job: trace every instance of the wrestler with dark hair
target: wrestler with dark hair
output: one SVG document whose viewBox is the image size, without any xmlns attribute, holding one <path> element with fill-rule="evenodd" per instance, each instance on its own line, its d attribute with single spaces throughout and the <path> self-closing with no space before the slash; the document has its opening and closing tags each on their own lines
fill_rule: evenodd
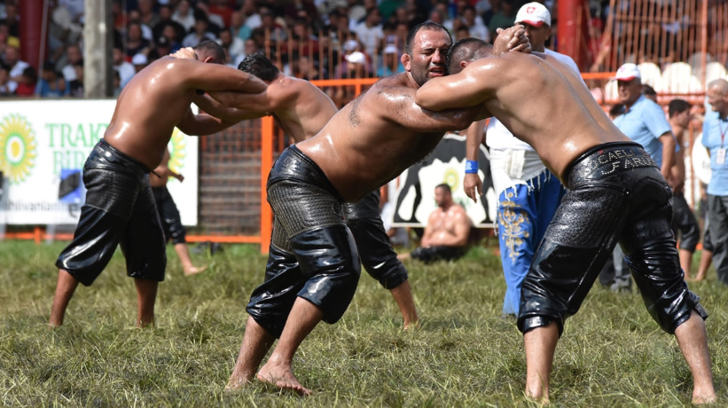
<svg viewBox="0 0 728 408">
<path fill-rule="evenodd" d="M 87 190 L 86 200 L 72 243 L 61 253 L 55 265 L 59 268 L 58 281 L 49 322 L 52 327 L 62 325 L 66 308 L 79 282 L 86 286 L 90 286 L 108 264 L 119 243 L 126 258 L 128 275 L 135 278 L 138 302 L 137 325 L 144 326 L 152 324 L 158 282 L 163 281 L 166 264 L 165 237 L 157 213 L 148 173 L 161 163 L 174 128 L 178 128 L 188 135 L 198 135 L 215 133 L 233 124 L 208 115 L 194 115 L 189 107 L 198 90 L 231 90 L 256 93 L 265 91 L 265 83 L 251 75 L 223 66 L 219 46 L 213 42 L 204 42 L 194 49 L 195 60 L 164 57 L 154 62 L 135 75 L 121 93 L 103 139 L 95 147 L 84 165 L 83 180 Z"/>
<path fill-rule="evenodd" d="M 458 42 L 451 48 L 448 67 L 451 75 L 429 81 L 416 92 L 416 102 L 424 108 L 444 112 L 454 108 L 479 107 L 490 112 L 517 137 L 532 146 L 552 173 L 569 189 L 547 229 L 523 284 L 517 326 L 524 334 L 527 368 L 526 395 L 548 402 L 550 375 L 556 343 L 564 328 L 564 320 L 577 312 L 607 258 L 619 242 L 627 256 L 627 262 L 649 312 L 663 330 L 676 336 L 681 350 L 694 377 L 693 402 L 703 403 L 716 401 L 704 321 L 707 315 L 699 303 L 699 298 L 688 290 L 680 266 L 675 239 L 671 230 L 671 190 L 656 164 L 640 145 L 630 141 L 609 119 L 584 85 L 578 73 L 553 57 L 542 53 L 525 54 L 511 53 L 502 55 L 485 42 Z"/>
</svg>

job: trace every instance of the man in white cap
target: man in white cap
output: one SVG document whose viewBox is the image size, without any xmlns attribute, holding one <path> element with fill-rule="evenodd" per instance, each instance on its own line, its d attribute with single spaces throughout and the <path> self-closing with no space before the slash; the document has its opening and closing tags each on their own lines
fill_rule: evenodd
<svg viewBox="0 0 728 408">
<path fill-rule="evenodd" d="M 662 175 L 672 184 L 670 175 L 673 164 L 676 145 L 676 140 L 673 135 L 671 126 L 667 120 L 663 108 L 643 95 L 643 88 L 640 71 L 635 64 L 628 63 L 621 66 L 617 71 L 618 91 L 619 101 L 626 107 L 623 113 L 614 119 L 615 125 L 628 137 L 643 146 L 660 168 Z M 614 270 L 608 269 L 603 271 L 604 276 L 600 276 L 600 282 L 604 285 L 610 286 L 613 291 L 628 290 L 632 286 L 629 272 L 622 262 L 624 255 L 621 248 L 616 246 L 614 256 Z"/>
<path fill-rule="evenodd" d="M 518 139 L 496 118 L 491 118 L 484 132 L 484 122 L 475 122 L 468 131 L 475 135 L 467 140 L 473 141 L 467 147 L 467 163 L 464 187 L 467 194 L 475 198 L 475 187 L 483 195 L 482 183 L 478 174 L 478 148 L 487 134 L 486 142 L 491 152 L 491 172 L 498 203 L 497 225 L 502 263 L 507 287 L 502 311 L 503 315 L 518 315 L 521 295 L 521 285 L 529 269 L 535 251 L 560 202 L 566 191 L 557 178 L 553 176 L 530 145 Z M 533 2 L 523 5 L 516 15 L 516 24 L 522 25 L 534 51 L 543 52 L 554 57 L 578 73 L 578 67 L 570 57 L 545 48 L 545 43 L 551 35 L 551 15 L 543 4 Z"/>
<path fill-rule="evenodd" d="M 146 55 L 141 53 L 139 53 L 134 55 L 132 59 L 132 63 L 134 67 L 136 73 L 140 72 L 143 69 L 148 65 L 148 59 Z"/>
</svg>

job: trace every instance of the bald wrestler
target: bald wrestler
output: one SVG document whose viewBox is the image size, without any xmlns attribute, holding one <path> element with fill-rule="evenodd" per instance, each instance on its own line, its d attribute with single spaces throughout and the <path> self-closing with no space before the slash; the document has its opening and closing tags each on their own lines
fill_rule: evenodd
<svg viewBox="0 0 728 408">
<path fill-rule="evenodd" d="M 407 72 L 379 80 L 372 88 L 338 112 L 316 136 L 286 149 L 275 163 L 268 180 L 268 199 L 275 214 L 273 244 L 290 255 L 275 264 L 275 274 L 254 291 L 247 309 L 250 315 L 236 369 L 228 385 L 233 387 L 247 383 L 252 378 L 275 339 L 280 338 L 267 362 L 256 375 L 259 380 L 305 395 L 310 393 L 295 377 L 291 368 L 292 359 L 300 344 L 321 320 L 331 324 L 339 320 L 347 308 L 355 292 L 360 272 L 360 262 L 354 239 L 345 221 L 342 203 L 359 201 L 432 151 L 446 131 L 466 127 L 476 118 L 481 108 L 434 113 L 422 109 L 414 103 L 415 90 L 431 78 L 445 75 L 445 55 L 451 44 L 451 37 L 442 25 L 429 22 L 414 27 L 408 36 L 402 62 Z M 527 45 L 515 45 L 522 38 L 523 30 L 513 29 L 499 36 L 498 46 L 506 49 L 510 40 L 517 49 Z"/>
<path fill-rule="evenodd" d="M 455 43 L 448 55 L 448 68 L 452 75 L 430 81 L 417 91 L 416 102 L 424 108 L 439 111 L 460 107 L 481 107 L 488 110 L 516 136 L 532 146 L 552 173 L 569 189 L 546 232 L 523 284 L 517 325 L 524 334 L 527 365 L 526 395 L 548 402 L 549 380 L 556 343 L 563 330 L 565 318 L 576 313 L 598 274 L 617 242 L 622 246 L 636 283 L 650 313 L 663 330 L 676 335 L 681 350 L 692 372 L 694 382 L 693 403 L 715 402 L 710 359 L 704 322 L 707 315 L 683 280 L 675 239 L 671 231 L 671 190 L 656 164 L 639 144 L 632 142 L 616 128 L 593 98 L 577 73 L 551 56 L 539 53 L 529 55 L 511 53 L 503 55 L 493 51 L 490 45 L 479 40 L 469 39 Z"/>
<path fill-rule="evenodd" d="M 61 254 L 56 263 L 59 273 L 49 324 L 56 327 L 62 324 L 66 308 L 79 282 L 86 286 L 90 286 L 108 263 L 119 243 L 126 258 L 128 276 L 134 278 L 137 291 L 138 307 L 137 326 L 152 325 L 158 281 L 163 281 L 166 264 L 165 241 L 149 181 L 149 172 L 161 163 L 175 126 L 188 135 L 197 135 L 214 133 L 232 124 L 207 115 L 194 115 L 190 109 L 191 100 L 198 90 L 231 90 L 255 93 L 265 90 L 265 84 L 253 76 L 224 66 L 224 50 L 214 42 L 205 40 L 195 49 L 197 60 L 163 57 L 136 74 L 119 96 L 114 112 L 103 139 L 95 146 L 84 167 L 83 180 L 87 190 L 86 201 L 72 242 Z"/>
</svg>

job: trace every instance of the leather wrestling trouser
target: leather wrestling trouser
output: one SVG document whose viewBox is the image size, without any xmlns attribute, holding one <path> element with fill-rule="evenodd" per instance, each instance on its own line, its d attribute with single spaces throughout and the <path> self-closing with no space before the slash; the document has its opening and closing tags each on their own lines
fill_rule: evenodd
<svg viewBox="0 0 728 408">
<path fill-rule="evenodd" d="M 181 222 L 181 217 L 174 201 L 166 186 L 154 187 L 152 189 L 158 212 L 164 231 L 166 240 L 172 240 L 173 245 L 182 243 L 186 243 L 186 232 Z"/>
<path fill-rule="evenodd" d="M 626 255 L 626 260 L 650 314 L 663 330 L 670 333 L 689 318 L 692 311 L 696 310 L 705 319 L 707 315 L 698 302 L 698 297 L 689 291 L 683 278 L 675 241 L 671 229 L 671 189 L 662 176 L 654 162 L 639 145 L 631 143 L 611 143 L 593 148 L 581 156 L 567 173 L 570 189 L 564 198 L 538 249 L 530 270 L 523 284 L 518 327 L 520 331 L 524 332 L 556 322 L 561 336 L 565 319 L 577 312 L 606 260 L 618 241 Z"/>
<path fill-rule="evenodd" d="M 265 282 L 253 292 L 247 310 L 257 323 L 275 337 L 280 337 L 296 298 L 303 298 L 319 308 L 326 323 L 332 324 L 339 320 L 348 307 L 355 293 L 360 274 L 361 265 L 353 236 L 346 225 L 338 195 L 316 164 L 293 147 L 285 150 L 272 169 L 268 187 L 268 199 L 275 215 L 273 232 Z"/>
<path fill-rule="evenodd" d="M 408 277 L 407 271 L 403 264 L 397 259 L 397 255 L 392 247 L 381 218 L 379 209 L 380 193 L 378 189 L 356 203 L 344 203 L 343 209 L 347 224 L 354 237 L 363 266 L 370 276 L 379 281 L 384 288 L 390 290 L 407 281 Z"/>
</svg>

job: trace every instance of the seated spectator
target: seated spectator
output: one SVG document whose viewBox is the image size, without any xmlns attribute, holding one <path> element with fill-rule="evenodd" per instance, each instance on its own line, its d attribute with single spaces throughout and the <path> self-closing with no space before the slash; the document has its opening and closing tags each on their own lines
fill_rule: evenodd
<svg viewBox="0 0 728 408">
<path fill-rule="evenodd" d="M 66 56 L 67 64 L 62 69 L 62 73 L 64 78 L 67 83 L 76 79 L 75 72 L 74 64 L 83 59 L 83 56 L 79 46 L 77 45 L 71 45 L 67 47 Z"/>
<path fill-rule="evenodd" d="M 166 55 L 169 55 L 172 51 L 169 40 L 163 36 L 159 37 L 155 43 L 155 47 L 151 50 L 147 56 L 148 62 L 150 63 Z"/>
<path fill-rule="evenodd" d="M 262 9 L 260 14 L 262 23 L 260 27 L 266 32 L 269 32 L 271 41 L 283 41 L 287 40 L 287 36 L 286 32 L 280 24 L 276 22 L 276 18 L 272 11 L 267 8 Z"/>
<path fill-rule="evenodd" d="M 149 27 L 153 27 L 159 22 L 160 18 L 153 10 L 153 5 L 151 0 L 138 0 L 137 5 L 140 16 L 139 21 L 143 24 Z"/>
<path fill-rule="evenodd" d="M 438 207 L 429 217 L 421 242 L 421 246 L 408 254 L 401 254 L 397 257 L 401 260 L 412 258 L 428 263 L 440 260 L 456 260 L 465 254 L 472 223 L 463 207 L 454 203 L 449 185 L 444 183 L 435 187 L 435 200 Z"/>
<path fill-rule="evenodd" d="M 194 12 L 195 18 L 194 30 L 183 39 L 182 44 L 183 47 L 194 47 L 204 40 L 210 40 L 215 41 L 216 37 L 212 33 L 208 31 L 209 22 L 205 13 L 199 9 Z"/>
<path fill-rule="evenodd" d="M 657 94 L 655 90 L 651 86 L 646 84 L 642 84 L 642 93 L 645 97 L 646 98 L 651 100 L 656 103 L 657 103 Z"/>
<path fill-rule="evenodd" d="M 132 65 L 134 66 L 135 72 L 136 73 L 137 73 L 143 69 L 148 65 L 148 60 L 146 55 L 140 53 L 133 56 L 132 61 Z"/>
<path fill-rule="evenodd" d="M 459 41 L 459 40 L 471 37 L 468 27 L 464 25 L 462 25 L 456 30 L 455 35 L 455 41 Z"/>
<path fill-rule="evenodd" d="M 394 44 L 390 44 L 385 47 L 383 51 L 382 66 L 378 68 L 377 73 L 377 77 L 382 77 L 404 72 L 404 68 L 399 58 L 399 53 L 397 48 Z"/>
<path fill-rule="evenodd" d="M 159 18 L 157 23 L 152 28 L 152 34 L 154 39 L 160 38 L 163 34 L 167 26 L 172 26 L 175 34 L 169 40 L 177 40 L 183 38 L 187 30 L 180 24 L 176 21 L 172 20 L 172 8 L 168 5 L 161 5 L 159 11 Z"/>
<path fill-rule="evenodd" d="M 35 70 L 32 66 L 27 66 L 23 71 L 21 75 L 17 80 L 18 85 L 15 91 L 15 95 L 28 97 L 29 96 L 33 96 L 35 93 L 37 78 L 37 74 Z"/>
<path fill-rule="evenodd" d="M 482 40 L 490 43 L 490 35 L 488 27 L 483 24 L 482 20 L 475 12 L 475 8 L 471 6 L 465 6 L 463 9 L 462 19 L 467 27 L 471 36 Z"/>
<path fill-rule="evenodd" d="M 251 31 L 261 26 L 262 24 L 262 20 L 260 15 L 256 7 L 255 0 L 244 0 L 240 11 L 245 18 L 245 25 L 249 27 Z"/>
<path fill-rule="evenodd" d="M 501 7 L 499 11 L 495 13 L 487 24 L 487 25 L 491 31 L 491 37 L 494 41 L 497 36 L 497 29 L 502 28 L 504 29 L 513 26 L 516 18 L 516 14 L 520 4 L 517 4 L 516 0 L 503 0 L 501 3 Z"/>
<path fill-rule="evenodd" d="M 178 35 L 176 29 L 171 25 L 167 24 L 164 28 L 162 35 L 164 37 L 169 41 L 170 52 L 174 53 L 182 47 L 181 42 L 181 38 L 183 38 L 183 35 Z"/>
<path fill-rule="evenodd" d="M 229 27 L 231 24 L 231 22 L 233 11 L 229 4 L 230 2 L 227 0 L 211 0 L 208 9 L 209 15 L 219 16 L 222 22 L 221 26 L 225 27 Z"/>
<path fill-rule="evenodd" d="M 69 85 L 63 77 L 58 75 L 53 64 L 49 62 L 45 62 L 43 68 L 41 78 L 38 82 L 35 90 L 35 94 L 41 97 L 60 97 L 69 95 L 70 91 Z"/>
<path fill-rule="evenodd" d="M 233 61 L 237 60 L 240 55 L 245 55 L 244 44 L 243 40 L 237 37 L 232 35 L 232 33 L 228 28 L 220 32 L 220 38 L 216 42 L 222 46 L 226 50 L 230 57 L 230 60 Z"/>
<path fill-rule="evenodd" d="M 120 75 L 121 79 L 121 86 L 122 88 L 129 82 L 136 72 L 133 65 L 126 61 L 124 57 L 124 53 L 119 45 L 115 45 L 113 49 L 112 55 L 113 65 L 114 70 L 118 71 Z M 73 65 L 76 67 L 76 64 Z"/>
<path fill-rule="evenodd" d="M 131 21 L 127 29 L 126 56 L 130 59 L 135 55 L 139 53 L 144 53 L 148 52 L 148 47 L 150 46 L 150 42 L 143 38 L 141 24 L 136 21 Z"/>
<path fill-rule="evenodd" d="M 23 72 L 29 65 L 28 63 L 20 60 L 19 55 L 19 51 L 17 47 L 7 45 L 6 50 L 5 49 L 4 63 L 9 66 L 9 80 L 7 85 L 10 93 L 14 93 L 18 85 L 18 79 L 22 76 Z"/>
<path fill-rule="evenodd" d="M 185 31 L 189 31 L 195 24 L 196 20 L 188 0 L 181 0 L 177 5 L 177 7 L 171 19 L 178 23 L 184 27 Z"/>
<path fill-rule="evenodd" d="M 8 84 L 10 79 L 9 75 L 10 67 L 5 64 L 0 63 L 0 96 L 8 96 L 12 94 L 9 88 Z"/>
<path fill-rule="evenodd" d="M 113 79 L 113 97 L 117 99 L 120 94 L 122 89 L 121 86 L 121 79 L 118 71 L 113 71 L 114 78 Z"/>
<path fill-rule="evenodd" d="M 237 37 L 244 41 L 250 37 L 252 29 L 244 23 L 246 22 L 245 15 L 240 11 L 238 12 L 234 12 L 231 16 L 231 24 L 230 29 L 232 32 L 233 36 Z"/>
<path fill-rule="evenodd" d="M 381 17 L 378 8 L 374 7 L 367 11 L 366 17 L 364 21 L 356 26 L 354 31 L 357 35 L 359 39 L 364 45 L 366 52 L 370 55 L 374 55 L 377 51 L 376 49 L 380 42 L 384 37 L 381 22 Z"/>
<path fill-rule="evenodd" d="M 74 64 L 75 71 L 77 79 L 73 80 L 69 85 L 70 89 L 70 96 L 74 97 L 83 98 L 84 96 L 84 89 L 83 85 L 84 77 L 84 64 L 82 60 Z"/>
</svg>

